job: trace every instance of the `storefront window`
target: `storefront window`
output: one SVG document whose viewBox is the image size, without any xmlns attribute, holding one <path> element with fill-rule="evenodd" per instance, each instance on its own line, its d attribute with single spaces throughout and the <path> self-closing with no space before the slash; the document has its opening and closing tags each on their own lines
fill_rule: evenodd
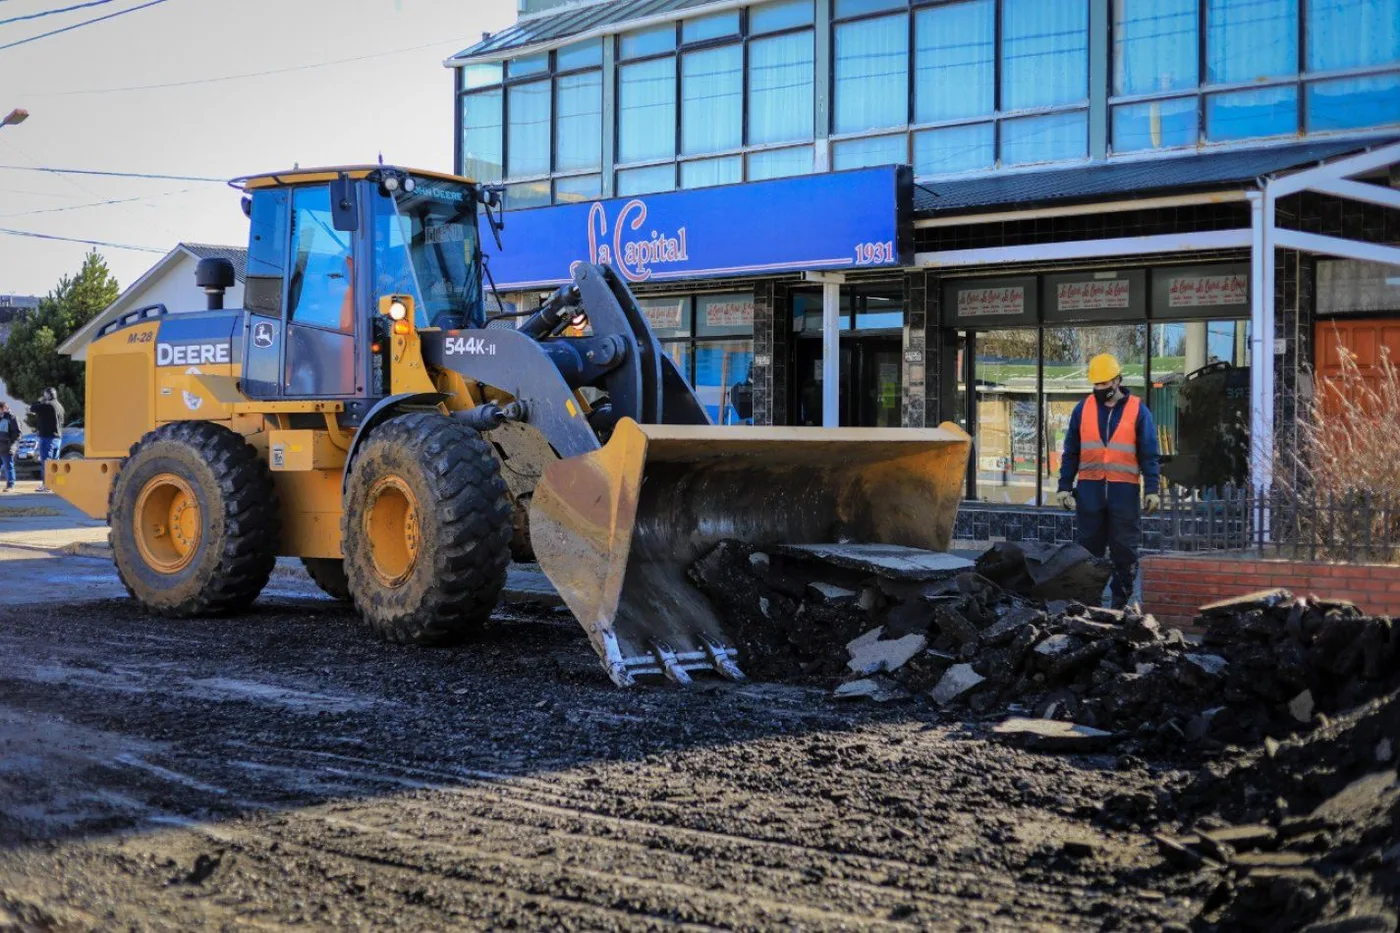
<svg viewBox="0 0 1400 933">
<path fill-rule="evenodd" d="M 503 91 L 498 89 L 467 94 L 462 97 L 463 153 L 463 174 L 477 180 L 489 182 L 499 181 L 503 176 Z"/>
<path fill-rule="evenodd" d="M 686 297 L 655 298 L 637 299 L 637 303 L 647 320 L 654 335 L 660 339 L 691 336 L 691 322 L 690 299 Z"/>
<path fill-rule="evenodd" d="M 674 133 L 655 131 L 657 127 L 671 127 L 675 125 L 676 113 L 674 58 L 668 57 L 624 66 L 618 68 L 618 162 L 625 163 L 670 158 L 675 155 Z"/>
<path fill-rule="evenodd" d="M 551 118 L 550 81 L 544 80 L 510 87 L 508 91 L 509 117 L 507 135 L 509 177 L 525 177 L 548 174 L 550 170 L 550 126 Z"/>
<path fill-rule="evenodd" d="M 752 410 L 745 411 L 746 404 L 743 396 L 749 393 L 743 387 L 736 392 L 736 386 L 752 388 L 753 340 L 698 341 L 694 348 L 695 366 L 694 387 L 699 400 L 714 423 L 725 425 L 752 423 Z"/>
<path fill-rule="evenodd" d="M 805 141 L 813 138 L 813 34 L 809 30 L 750 42 L 748 50 L 749 85 L 748 93 L 749 145 Z"/>
<path fill-rule="evenodd" d="M 900 15 L 841 24 L 835 28 L 835 132 L 854 133 L 871 129 L 906 125 L 908 118 L 908 55 L 909 33 L 907 16 Z"/>
<path fill-rule="evenodd" d="M 717 48 L 688 52 L 682 56 L 682 154 L 691 155 L 738 149 L 742 144 L 743 115 L 742 72 L 743 49 L 741 45 L 734 44 Z"/>
<path fill-rule="evenodd" d="M 980 332 L 975 337 L 974 381 L 976 389 L 976 490 L 978 498 L 985 501 L 1023 504 L 1036 502 L 1036 458 L 1038 334 L 1034 328 Z"/>
<path fill-rule="evenodd" d="M 602 85 L 601 72 L 594 71 L 560 77 L 556 81 L 557 110 L 556 115 L 556 172 L 566 172 L 588 170 L 597 171 L 601 164 L 602 102 Z"/>
<path fill-rule="evenodd" d="M 1244 320 L 1197 320 L 1153 325 L 1151 333 L 1152 365 L 1148 402 L 1157 426 L 1163 476 L 1171 484 L 1191 488 L 1212 488 L 1230 483 L 1241 484 L 1247 479 L 1249 407 L 1250 325 Z"/>
<path fill-rule="evenodd" d="M 915 13 L 916 49 L 915 123 L 927 123 L 993 114 L 995 107 L 995 0 L 968 0 L 919 10 Z"/>
</svg>

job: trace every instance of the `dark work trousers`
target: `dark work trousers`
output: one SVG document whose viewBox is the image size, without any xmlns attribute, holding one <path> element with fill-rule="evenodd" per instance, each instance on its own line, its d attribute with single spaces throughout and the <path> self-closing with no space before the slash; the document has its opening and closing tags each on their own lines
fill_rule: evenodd
<svg viewBox="0 0 1400 933">
<path fill-rule="evenodd" d="M 1104 481 L 1080 481 L 1075 490 L 1077 506 L 1077 542 L 1097 558 L 1103 558 L 1106 550 L 1114 571 L 1110 582 L 1111 604 L 1113 608 L 1124 608 L 1132 597 L 1138 565 L 1138 552 L 1142 540 L 1140 516 L 1140 489 L 1137 483 L 1111 483 Z"/>
</svg>

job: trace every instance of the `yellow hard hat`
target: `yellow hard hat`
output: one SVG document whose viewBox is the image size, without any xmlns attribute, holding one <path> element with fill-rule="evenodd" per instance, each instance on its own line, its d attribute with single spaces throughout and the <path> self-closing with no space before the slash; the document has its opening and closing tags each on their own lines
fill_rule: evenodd
<svg viewBox="0 0 1400 933">
<path fill-rule="evenodd" d="M 1106 383 L 1121 375 L 1121 367 L 1118 361 L 1113 355 L 1105 353 L 1095 356 L 1090 360 L 1088 368 L 1088 380 L 1093 384 Z"/>
</svg>

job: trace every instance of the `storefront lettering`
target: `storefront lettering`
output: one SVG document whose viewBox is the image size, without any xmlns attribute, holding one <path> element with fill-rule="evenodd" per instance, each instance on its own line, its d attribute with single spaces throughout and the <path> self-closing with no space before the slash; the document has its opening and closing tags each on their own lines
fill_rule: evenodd
<svg viewBox="0 0 1400 933">
<path fill-rule="evenodd" d="M 1091 281 L 1062 283 L 1057 286 L 1057 308 L 1062 311 L 1104 309 L 1120 309 L 1129 307 L 1130 297 L 1130 284 L 1127 279 L 1117 280 Z"/>
<path fill-rule="evenodd" d="M 1233 305 L 1246 305 L 1248 301 L 1248 277 L 1242 274 L 1184 277 L 1171 279 L 1168 302 L 1170 307 L 1203 307 Z"/>
<path fill-rule="evenodd" d="M 655 330 L 673 330 L 681 327 L 682 321 L 682 307 L 684 299 L 657 304 L 649 302 L 642 304 L 641 309 L 649 324 Z"/>
<path fill-rule="evenodd" d="M 723 301 L 709 303 L 705 308 L 706 322 L 708 326 L 716 327 L 753 326 L 754 306 L 753 301 Z"/>
<path fill-rule="evenodd" d="M 970 289 L 959 291 L 957 298 L 957 314 L 958 318 L 1004 315 L 1021 315 L 1024 311 L 1024 286 L 1008 286 Z"/>
<path fill-rule="evenodd" d="M 604 204 L 595 202 L 590 208 L 588 226 L 590 261 L 596 264 L 613 265 L 629 282 L 644 282 L 652 278 L 653 266 L 689 262 L 686 227 L 678 228 L 674 237 L 651 229 L 647 238 L 623 241 L 626 230 L 638 230 L 645 224 L 648 212 L 645 202 L 634 199 L 626 203 L 618 214 L 609 239 L 609 222 Z"/>
</svg>

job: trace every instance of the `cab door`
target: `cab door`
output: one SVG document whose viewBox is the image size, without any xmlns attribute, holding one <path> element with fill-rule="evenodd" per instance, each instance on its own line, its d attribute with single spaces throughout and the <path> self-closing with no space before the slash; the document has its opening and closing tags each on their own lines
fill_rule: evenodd
<svg viewBox="0 0 1400 933">
<path fill-rule="evenodd" d="M 286 398 L 331 398 L 357 395 L 356 298 L 359 236 L 354 232 L 335 229 L 327 185 L 298 187 L 292 192 L 290 243 L 288 257 L 285 340 L 282 393 Z"/>
<path fill-rule="evenodd" d="M 290 193 L 282 188 L 255 191 L 251 197 L 249 246 L 245 284 L 244 305 L 247 317 L 244 335 L 242 383 L 244 395 L 257 400 L 274 400 L 282 397 L 283 310 L 286 284 L 285 274 Z"/>
</svg>

